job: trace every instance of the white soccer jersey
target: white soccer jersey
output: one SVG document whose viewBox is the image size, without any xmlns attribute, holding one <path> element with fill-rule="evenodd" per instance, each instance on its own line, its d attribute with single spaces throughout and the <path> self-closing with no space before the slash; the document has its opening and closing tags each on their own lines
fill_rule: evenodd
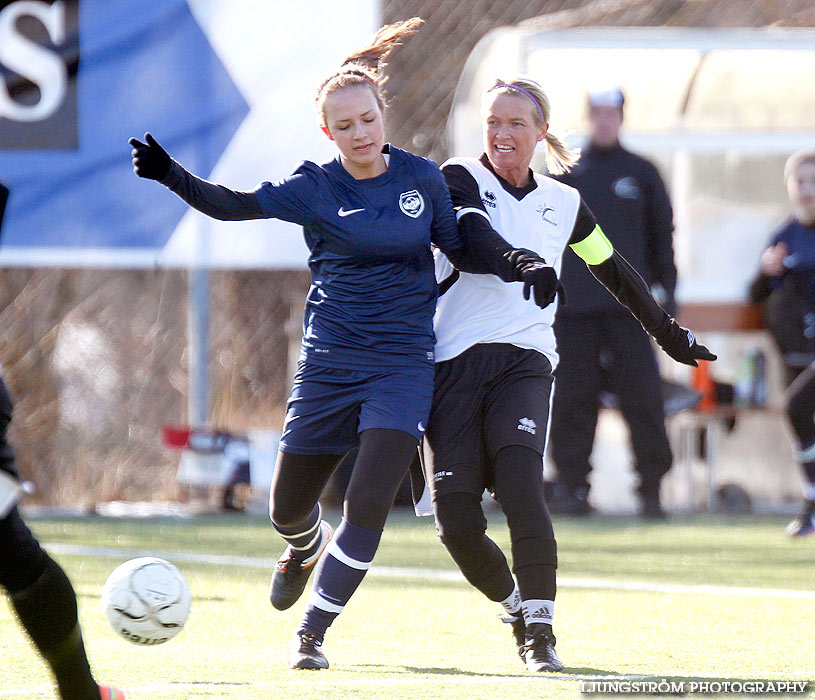
<svg viewBox="0 0 815 700">
<path fill-rule="evenodd" d="M 437 362 L 452 359 L 477 343 L 508 343 L 521 348 L 537 350 L 547 356 L 554 369 L 558 360 L 555 338 L 552 326 L 557 306 L 557 300 L 543 310 L 523 298 L 521 282 L 506 283 L 493 275 L 459 273 L 459 277 L 438 300 L 434 323 L 436 337 L 435 358 Z M 540 174 L 534 173 L 536 187 L 519 200 L 507 191 L 492 171 L 476 158 L 451 158 L 444 165 L 461 165 L 468 171 L 477 184 L 483 207 L 459 207 L 457 214 L 459 218 L 468 213 L 475 213 L 486 217 L 492 228 L 514 247 L 533 249 L 560 273 L 562 254 L 572 235 L 581 200 L 577 190 Z M 455 271 L 443 253 L 435 251 L 436 279 L 441 283 Z"/>
</svg>

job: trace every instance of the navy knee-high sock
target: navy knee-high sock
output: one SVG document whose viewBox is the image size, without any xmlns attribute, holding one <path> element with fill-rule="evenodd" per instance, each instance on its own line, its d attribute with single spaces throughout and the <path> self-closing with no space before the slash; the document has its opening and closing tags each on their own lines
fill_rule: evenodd
<svg viewBox="0 0 815 700">
<path fill-rule="evenodd" d="M 327 547 L 315 573 L 314 586 L 302 621 L 297 633 L 306 632 L 317 635 L 320 639 L 342 610 L 361 582 L 371 564 L 383 532 L 366 529 L 353 524 L 343 519 L 335 534 L 334 538 Z"/>
</svg>

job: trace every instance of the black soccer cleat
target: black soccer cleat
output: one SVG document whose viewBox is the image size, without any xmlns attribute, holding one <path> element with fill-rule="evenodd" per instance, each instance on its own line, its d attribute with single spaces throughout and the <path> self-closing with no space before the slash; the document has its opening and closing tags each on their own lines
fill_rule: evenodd
<svg viewBox="0 0 815 700">
<path fill-rule="evenodd" d="M 527 670 L 534 672 L 556 672 L 563 670 L 563 665 L 556 653 L 555 649 L 556 639 L 549 624 L 534 623 L 528 626 L 524 644 L 519 652 L 526 665 Z"/>
<path fill-rule="evenodd" d="M 786 529 L 786 534 L 792 537 L 801 537 L 815 534 L 815 500 L 806 500 L 803 505 L 801 513 L 794 519 L 790 522 Z"/>
<path fill-rule="evenodd" d="M 303 632 L 295 635 L 291 640 L 289 646 L 289 667 L 293 669 L 314 670 L 320 670 L 329 668 L 328 660 L 320 649 L 322 645 L 322 640 L 315 635 L 307 632 Z"/>
<path fill-rule="evenodd" d="M 521 656 L 525 641 L 526 627 L 522 612 L 518 611 L 519 612 L 500 616 L 498 617 L 503 622 L 511 625 L 513 636 L 515 640 L 518 652 Z"/>
<path fill-rule="evenodd" d="M 321 524 L 323 541 L 319 550 L 316 554 L 309 558 L 309 563 L 305 564 L 293 556 L 291 548 L 287 547 L 282 556 L 275 564 L 270 586 L 270 602 L 274 608 L 281 611 L 290 608 L 302 596 L 312 572 L 331 538 L 331 528 L 324 520 Z"/>
</svg>

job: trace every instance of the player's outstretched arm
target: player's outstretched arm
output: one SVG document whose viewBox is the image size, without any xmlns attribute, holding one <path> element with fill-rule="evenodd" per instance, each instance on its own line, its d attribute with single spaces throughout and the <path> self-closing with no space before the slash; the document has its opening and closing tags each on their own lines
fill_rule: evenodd
<svg viewBox="0 0 815 700">
<path fill-rule="evenodd" d="M 698 366 L 698 360 L 715 360 L 716 356 L 705 347 L 697 342 L 693 333 L 679 325 L 654 299 L 646 283 L 633 267 L 618 253 L 616 253 L 598 225 L 585 239 L 570 246 L 586 262 L 590 271 L 634 316 L 667 354 L 675 360 L 687 365 Z"/>
<path fill-rule="evenodd" d="M 455 220 L 451 219 L 450 226 L 457 230 L 461 246 L 457 248 L 440 246 L 453 266 L 459 271 L 476 274 L 494 274 L 505 282 L 524 281 L 524 296 L 527 300 L 531 297 L 539 307 L 544 308 L 552 302 L 559 287 L 555 271 L 545 260 L 532 250 L 514 248 L 495 230 L 482 202 L 478 185 L 470 172 L 461 164 L 447 163 L 441 169 L 446 186 L 443 191 L 439 209 L 446 210 L 451 202 L 455 211 Z"/>
<path fill-rule="evenodd" d="M 143 141 L 133 138 L 129 139 L 134 172 L 139 177 L 156 180 L 167 187 L 192 207 L 213 218 L 220 220 L 243 220 L 265 218 L 254 192 L 235 191 L 221 185 L 209 182 L 192 174 L 171 158 L 165 150 L 150 133 L 146 133 Z"/>
<path fill-rule="evenodd" d="M 468 215 L 458 222 L 466 245 L 445 253 L 455 268 L 461 271 L 476 274 L 493 274 L 506 282 L 523 281 L 523 295 L 526 300 L 532 299 L 541 309 L 551 304 L 560 287 L 556 272 L 545 260 L 532 250 L 518 248 L 514 248 L 494 230 L 480 226 L 480 217 Z M 468 226 L 473 221 L 477 226 Z"/>
</svg>

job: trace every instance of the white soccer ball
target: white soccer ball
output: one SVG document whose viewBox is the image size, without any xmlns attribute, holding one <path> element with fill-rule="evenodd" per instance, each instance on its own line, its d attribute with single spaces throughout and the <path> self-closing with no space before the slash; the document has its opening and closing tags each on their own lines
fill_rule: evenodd
<svg viewBox="0 0 815 700">
<path fill-rule="evenodd" d="M 152 557 L 143 557 L 130 560 L 117 567 L 108 578 L 102 591 L 102 605 L 114 630 L 127 640 L 138 645 L 154 645 L 161 644 L 176 636 L 182 629 L 188 617 L 191 603 L 191 595 L 188 583 L 178 568 L 163 559 Z"/>
</svg>

